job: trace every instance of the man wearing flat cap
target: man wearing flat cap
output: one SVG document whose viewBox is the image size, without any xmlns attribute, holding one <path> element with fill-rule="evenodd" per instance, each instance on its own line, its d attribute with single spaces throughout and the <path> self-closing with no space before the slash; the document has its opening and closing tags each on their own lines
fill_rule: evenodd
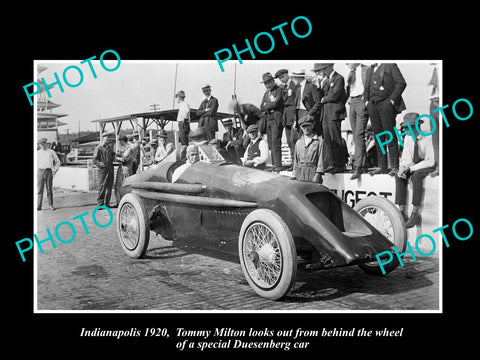
<svg viewBox="0 0 480 360">
<path fill-rule="evenodd" d="M 279 86 L 277 86 L 271 73 L 265 73 L 262 77 L 262 82 L 266 88 L 261 104 L 260 109 L 263 112 L 266 126 L 267 139 L 269 148 L 271 151 L 271 158 L 273 166 L 273 171 L 278 172 L 282 170 L 282 157 L 281 150 L 283 130 L 283 111 L 284 107 L 283 103 L 282 90 Z"/>
<path fill-rule="evenodd" d="M 323 139 L 313 132 L 314 118 L 308 115 L 304 115 L 298 122 L 303 134 L 298 140 L 295 145 L 295 151 L 293 161 L 293 175 L 292 179 L 303 182 L 323 183 L 322 176 L 324 172 L 323 159 Z"/>
<path fill-rule="evenodd" d="M 334 63 L 316 63 L 313 70 L 316 74 L 323 77 L 321 85 L 323 96 L 321 100 L 323 107 L 321 118 L 323 136 L 324 140 L 325 165 L 326 167 L 325 172 L 335 173 L 344 171 L 345 165 L 345 157 L 343 143 L 341 133 L 341 123 L 346 117 L 346 109 L 345 104 L 347 100 L 347 96 L 345 90 L 345 82 L 343 76 L 337 73 L 334 69 Z"/>
<path fill-rule="evenodd" d="M 263 170 L 266 168 L 266 164 L 268 157 L 268 143 L 264 141 L 260 135 L 259 128 L 257 125 L 250 125 L 246 130 L 248 135 L 250 139 L 250 142 L 245 151 L 243 158 L 241 159 L 244 166 L 258 169 Z"/>
<path fill-rule="evenodd" d="M 275 77 L 279 79 L 281 83 L 282 89 L 282 94 L 284 106 L 283 117 L 282 123 L 285 130 L 286 139 L 290 150 L 292 160 L 295 147 L 295 144 L 292 138 L 292 127 L 297 120 L 296 101 L 296 90 L 297 86 L 293 80 L 290 77 L 287 69 L 280 69 L 275 73 Z"/>
<path fill-rule="evenodd" d="M 37 152 L 37 210 L 42 210 L 43 195 L 44 187 L 46 187 L 48 200 L 51 210 L 55 210 L 53 203 L 53 178 L 61 164 L 56 152 L 48 148 L 47 139 L 42 137 L 38 142 L 40 148 Z"/>
<path fill-rule="evenodd" d="M 217 99 L 211 95 L 211 86 L 207 84 L 201 88 L 206 98 L 202 101 L 196 114 L 200 117 L 198 125 L 200 127 L 205 127 L 205 131 L 208 142 L 209 141 L 215 138 L 215 134 L 218 130 L 217 115 L 217 111 L 219 106 L 218 99 Z"/>
<path fill-rule="evenodd" d="M 97 199 L 97 204 L 101 205 L 109 206 L 114 179 L 114 167 L 113 163 L 115 156 L 108 137 L 109 135 L 106 131 L 101 135 L 100 144 L 95 149 L 93 155 L 93 162 L 97 168 L 99 180 L 99 189 Z"/>
<path fill-rule="evenodd" d="M 222 139 L 219 143 L 222 155 L 224 155 L 225 159 L 230 161 L 233 163 L 241 165 L 241 160 L 240 160 L 243 155 L 245 150 L 244 145 L 244 132 L 242 128 L 233 128 L 233 118 L 228 118 L 221 121 L 226 131 L 223 134 Z"/>
<path fill-rule="evenodd" d="M 405 114 L 404 119 L 401 125 L 401 133 L 411 128 L 415 134 L 416 142 L 413 138 L 410 132 L 404 137 L 403 142 L 404 143 L 402 155 L 399 162 L 400 165 L 399 170 L 395 176 L 396 190 L 395 203 L 399 205 L 399 209 L 406 220 L 406 227 L 410 228 L 421 223 L 421 211 L 423 203 L 424 193 L 424 180 L 427 175 L 435 170 L 435 158 L 433 144 L 431 136 L 423 136 L 419 134 L 415 125 L 416 120 L 420 115 L 414 112 Z M 408 183 L 411 178 L 412 184 L 412 202 L 413 208 L 410 216 L 407 216 L 406 205 Z M 418 124 L 423 123 L 423 120 L 419 119 Z"/>
<path fill-rule="evenodd" d="M 175 95 L 178 104 L 178 108 L 177 121 L 179 132 L 179 140 L 182 146 L 186 148 L 189 144 L 188 140 L 188 136 L 190 132 L 190 108 L 188 104 L 185 100 L 185 92 L 182 90 Z"/>
<path fill-rule="evenodd" d="M 385 131 L 392 131 L 396 124 L 396 115 L 406 109 L 405 104 L 401 95 L 406 87 L 406 83 L 401 72 L 396 64 L 373 63 L 367 71 L 364 93 L 364 98 L 370 118 L 372 130 L 375 134 L 379 134 Z M 386 152 L 384 155 L 380 146 L 376 141 L 376 145 L 378 164 L 378 168 L 371 172 L 372 175 L 377 174 L 383 174 L 387 173 L 392 176 L 398 171 L 399 163 L 399 151 L 397 141 L 392 141 L 388 143 L 388 158 Z M 388 159 L 390 159 L 391 170 L 388 169 Z M 386 135 L 381 135 L 382 141 Z"/>
</svg>

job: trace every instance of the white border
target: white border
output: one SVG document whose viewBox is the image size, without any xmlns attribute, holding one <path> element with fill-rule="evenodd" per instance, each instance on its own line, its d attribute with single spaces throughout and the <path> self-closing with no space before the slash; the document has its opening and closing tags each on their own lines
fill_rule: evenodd
<svg viewBox="0 0 480 360">
<path fill-rule="evenodd" d="M 39 310 L 37 295 L 37 243 L 32 238 L 34 255 L 33 263 L 34 269 L 33 283 L 34 297 L 34 313 L 54 313 L 83 314 L 87 313 L 98 314 L 143 314 L 147 313 L 174 314 L 204 314 L 215 313 L 238 314 L 317 314 L 325 313 L 346 314 L 384 314 L 401 313 L 434 314 L 443 313 L 443 246 L 437 245 L 439 261 L 439 310 L 406 310 L 402 309 L 396 310 Z M 443 106 L 443 60 L 353 60 L 244 60 L 243 63 L 278 63 L 287 64 L 327 62 L 332 63 L 371 63 L 375 62 L 382 63 L 437 63 L 439 80 L 439 107 Z M 439 227 L 442 227 L 443 210 L 443 126 L 440 130 L 439 157 L 440 165 L 439 184 Z M 122 60 L 122 63 L 157 64 L 174 64 L 216 63 L 216 60 Z M 33 187 L 35 196 L 34 203 L 34 229 L 38 228 L 37 217 L 37 193 L 36 189 L 37 179 L 37 154 L 35 150 L 34 159 L 34 180 Z M 81 60 L 33 60 L 33 82 L 38 78 L 37 69 L 38 64 L 80 62 Z M 34 127 L 37 123 L 37 95 L 34 99 Z M 36 149 L 38 132 L 34 130 L 34 149 Z M 117 60 L 105 60 L 105 63 L 113 62 Z M 237 61 L 229 60 L 229 63 L 240 63 Z M 91 62 L 99 62 L 98 59 Z"/>
</svg>

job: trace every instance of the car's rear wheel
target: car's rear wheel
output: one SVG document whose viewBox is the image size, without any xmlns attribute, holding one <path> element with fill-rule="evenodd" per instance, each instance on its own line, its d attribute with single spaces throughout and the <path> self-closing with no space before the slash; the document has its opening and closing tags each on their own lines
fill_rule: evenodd
<svg viewBox="0 0 480 360">
<path fill-rule="evenodd" d="M 277 300 L 285 296 L 294 284 L 297 270 L 297 257 L 294 241 L 290 231 L 281 217 L 271 210 L 265 209 L 253 210 L 245 219 L 240 230 L 238 245 L 239 256 L 242 269 L 249 284 L 258 295 L 273 300 Z"/>
<path fill-rule="evenodd" d="M 140 258 L 144 256 L 147 250 L 149 243 L 150 232 L 147 212 L 141 198 L 137 194 L 128 193 L 122 198 L 118 207 L 117 218 L 117 231 L 123 251 L 129 256 L 133 258 Z"/>
<path fill-rule="evenodd" d="M 359 214 L 396 246 L 399 252 L 405 252 L 407 237 L 407 232 L 404 219 L 397 207 L 390 201 L 384 197 L 374 196 L 368 196 L 357 203 L 354 208 Z M 377 260 L 359 265 L 366 273 L 378 275 L 382 275 L 383 273 Z M 387 273 L 395 269 L 399 264 L 398 258 L 394 255 L 390 263 L 383 265 L 383 270 Z"/>
</svg>

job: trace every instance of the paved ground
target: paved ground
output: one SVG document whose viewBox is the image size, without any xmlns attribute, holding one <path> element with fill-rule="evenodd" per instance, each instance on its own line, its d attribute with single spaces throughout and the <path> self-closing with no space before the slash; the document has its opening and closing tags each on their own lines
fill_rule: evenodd
<svg viewBox="0 0 480 360">
<path fill-rule="evenodd" d="M 405 259 L 406 266 L 382 277 L 369 275 L 356 266 L 315 272 L 299 271 L 294 288 L 284 300 L 275 302 L 264 299 L 256 295 L 246 282 L 239 264 L 235 259 L 187 246 L 173 246 L 171 242 L 152 235 L 146 259 L 134 260 L 124 254 L 117 238 L 115 223 L 103 229 L 94 224 L 91 215 L 95 205 L 96 193 L 90 193 L 56 190 L 54 194 L 57 211 L 43 210 L 38 212 L 38 236 L 40 240 L 47 237 L 46 228 L 53 230 L 62 221 L 71 221 L 75 226 L 77 234 L 73 242 L 65 244 L 57 241 L 57 249 L 53 249 L 50 243 L 44 243 L 44 254 L 37 253 L 37 310 L 249 310 L 439 310 L 439 261 L 437 253 L 429 257 L 420 258 L 414 263 L 410 257 Z M 71 219 L 87 211 L 85 222 L 90 234 L 86 234 L 80 221 Z M 68 226 L 62 226 L 58 234 L 68 241 L 72 234 Z M 100 211 L 97 215 L 98 223 L 105 224 L 109 219 L 107 211 Z"/>
</svg>

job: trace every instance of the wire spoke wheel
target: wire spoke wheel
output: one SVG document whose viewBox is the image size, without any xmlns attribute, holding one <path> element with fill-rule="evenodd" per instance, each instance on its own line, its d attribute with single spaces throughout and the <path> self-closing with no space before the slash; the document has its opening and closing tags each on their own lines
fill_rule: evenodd
<svg viewBox="0 0 480 360">
<path fill-rule="evenodd" d="M 276 301 L 286 295 L 295 282 L 297 266 L 297 258 L 295 244 L 289 228 L 280 216 L 270 209 L 258 209 L 251 212 L 245 219 L 239 234 L 238 249 L 241 266 L 247 280 L 252 289 L 260 296 Z"/>
<path fill-rule="evenodd" d="M 130 203 L 125 203 L 119 211 L 119 220 L 120 238 L 123 243 L 127 249 L 131 250 L 135 249 L 138 244 L 140 232 L 139 220 L 134 208 Z"/>
<path fill-rule="evenodd" d="M 149 219 L 142 199 L 137 194 L 129 193 L 122 198 L 118 207 L 117 218 L 117 232 L 123 251 L 129 256 L 133 258 L 139 258 L 145 255 L 149 244 L 150 229 L 149 224 Z"/>
<path fill-rule="evenodd" d="M 276 236 L 268 227 L 261 223 L 253 223 L 247 230 L 245 237 L 243 254 L 248 273 L 252 279 L 257 283 L 259 287 L 267 289 L 275 286 L 281 276 L 282 268 L 282 254 Z"/>
</svg>

